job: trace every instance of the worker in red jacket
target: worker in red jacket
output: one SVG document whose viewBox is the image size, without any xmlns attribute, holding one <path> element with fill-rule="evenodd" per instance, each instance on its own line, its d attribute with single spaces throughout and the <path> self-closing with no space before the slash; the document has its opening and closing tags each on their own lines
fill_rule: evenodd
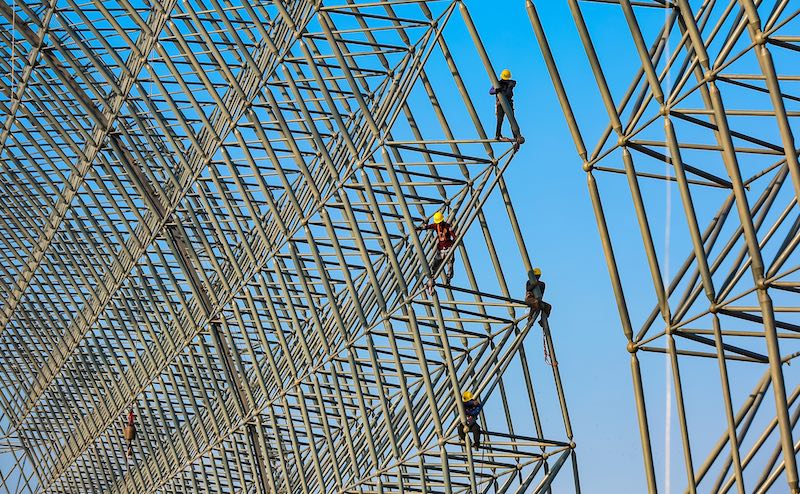
<svg viewBox="0 0 800 494">
<path fill-rule="evenodd" d="M 454 273 L 454 255 L 451 255 L 455 242 L 456 238 L 455 232 L 451 224 L 444 220 L 443 212 L 435 212 L 433 219 L 433 223 L 422 226 L 416 228 L 417 231 L 426 230 L 431 230 L 435 231 L 437 240 L 437 256 L 431 269 L 435 273 L 447 258 L 447 263 L 444 270 L 445 279 L 448 284 Z M 429 284 L 429 292 L 433 291 L 433 279 Z"/>
<path fill-rule="evenodd" d="M 126 453 L 126 458 L 130 459 L 133 451 L 132 444 L 136 436 L 135 419 L 134 411 L 132 407 L 131 407 L 128 414 L 126 423 L 123 428 L 123 435 L 125 440 L 127 444 Z"/>
</svg>

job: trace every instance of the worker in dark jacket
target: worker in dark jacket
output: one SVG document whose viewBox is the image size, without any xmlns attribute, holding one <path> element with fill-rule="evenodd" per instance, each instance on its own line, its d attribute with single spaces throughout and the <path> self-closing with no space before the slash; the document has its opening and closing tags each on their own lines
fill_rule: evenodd
<svg viewBox="0 0 800 494">
<path fill-rule="evenodd" d="M 436 259 L 431 269 L 435 273 L 443 262 L 447 259 L 447 263 L 445 266 L 444 273 L 448 284 L 454 273 L 454 255 L 451 255 L 455 242 L 456 238 L 455 232 L 451 224 L 445 221 L 442 212 L 435 212 L 433 219 L 433 223 L 422 226 L 416 228 L 417 231 L 424 230 L 432 230 L 436 232 L 437 240 L 437 252 Z M 433 286 L 433 280 L 431 280 L 429 287 L 429 292 L 432 292 Z"/>
<path fill-rule="evenodd" d="M 514 110 L 513 93 L 516 82 L 511 77 L 511 73 L 507 68 L 501 72 L 498 87 L 492 87 L 488 93 L 496 96 L 496 128 L 495 139 L 502 140 L 502 126 L 505 115 L 505 111 L 501 103 L 501 95 L 505 96 L 509 107 L 512 113 L 509 117 L 509 121 L 514 139 L 519 145 L 522 141 L 519 128 L 516 123 L 516 119 L 512 119 Z"/>
<path fill-rule="evenodd" d="M 459 428 L 459 435 L 461 442 L 465 441 L 467 430 L 473 434 L 473 448 L 478 449 L 480 445 L 481 426 L 476 422 L 483 406 L 479 399 L 475 398 L 470 390 L 462 392 L 462 399 L 467 419 L 465 424 Z"/>
<path fill-rule="evenodd" d="M 540 309 L 544 316 L 549 318 L 552 307 L 550 304 L 542 300 L 545 292 L 546 284 L 540 279 L 541 275 L 541 271 L 540 268 L 533 268 L 532 276 L 526 283 L 526 288 L 525 303 L 531 308 L 532 314 Z M 539 290 L 537 294 L 537 286 Z M 540 319 L 540 324 L 543 324 Z"/>
</svg>

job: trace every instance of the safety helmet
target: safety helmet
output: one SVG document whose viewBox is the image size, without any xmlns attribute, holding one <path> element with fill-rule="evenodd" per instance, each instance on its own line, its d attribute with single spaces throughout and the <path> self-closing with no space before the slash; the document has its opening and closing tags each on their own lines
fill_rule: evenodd
<svg viewBox="0 0 800 494">
<path fill-rule="evenodd" d="M 444 217 L 442 213 L 443 212 L 438 211 L 434 214 L 433 219 L 434 223 L 437 224 L 441 223 L 444 221 Z"/>
<path fill-rule="evenodd" d="M 473 395 L 471 391 L 465 391 L 462 393 L 462 397 L 463 401 L 468 401 L 473 399 Z"/>
<path fill-rule="evenodd" d="M 500 78 L 503 80 L 507 80 L 511 79 L 511 74 L 510 70 L 506 69 L 505 69 L 501 71 Z"/>
<path fill-rule="evenodd" d="M 541 269 L 537 267 L 533 269 L 533 274 L 538 277 L 539 276 L 541 276 Z"/>
</svg>

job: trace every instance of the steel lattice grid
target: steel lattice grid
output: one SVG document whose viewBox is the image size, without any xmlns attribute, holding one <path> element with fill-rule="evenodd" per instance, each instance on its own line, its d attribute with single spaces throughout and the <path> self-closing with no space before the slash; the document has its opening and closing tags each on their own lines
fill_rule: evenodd
<svg viewBox="0 0 800 494">
<path fill-rule="evenodd" d="M 567 4 L 585 52 L 589 77 L 594 74 L 595 101 L 571 105 L 540 21 L 532 3 L 528 2 L 529 14 L 583 164 L 631 358 L 632 375 L 648 490 L 655 493 L 664 483 L 664 357 L 669 362 L 677 432 L 672 444 L 674 475 L 688 492 L 796 492 L 800 380 L 790 365 L 798 355 L 797 281 L 798 199 L 800 176 L 794 139 L 798 106 L 797 45 L 798 13 L 788 2 L 753 1 L 709 2 L 579 2 L 571 0 Z M 608 117 L 600 126 L 589 123 L 599 112 Z M 603 21 L 603 38 L 591 34 L 600 30 Z M 641 296 L 652 302 L 649 307 L 641 303 Z M 587 151 L 584 144 L 598 143 Z M 665 205 L 670 195 L 673 207 Z"/>
<path fill-rule="evenodd" d="M 511 145 L 488 142 L 471 98 L 483 81 L 464 80 L 457 67 L 480 60 L 494 74 L 477 36 L 459 61 L 448 45 L 445 29 L 475 29 L 461 2 L 208 2 L 102 2 L 2 3 L 3 22 L 11 25 L 15 57 L 3 56 L 5 128 L 2 138 L 4 205 L 4 292 L 1 324 L 3 432 L 16 441 L 11 479 L 35 463 L 36 475 L 8 492 L 128 492 L 133 491 L 336 492 L 517 492 L 548 487 L 567 459 L 578 481 L 571 431 L 563 402 L 564 423 L 540 418 L 536 401 L 563 398 L 557 369 L 541 369 L 536 395 L 524 340 L 534 331 L 518 287 L 507 287 L 504 272 L 532 268 L 502 176 L 514 157 Z M 456 280 L 428 297 L 423 289 L 434 254 L 434 239 L 412 230 L 442 207 L 463 237 L 456 256 Z M 469 387 L 486 400 L 490 451 L 474 455 L 457 444 L 459 390 Z M 125 460 L 120 417 L 133 402 L 140 430 L 132 460 Z M 515 248 L 498 254 L 495 239 L 513 237 Z M 3 33 L 5 55 L 13 42 Z M 523 382 L 504 383 L 505 374 Z M 553 351 L 546 323 L 545 341 Z"/>
</svg>

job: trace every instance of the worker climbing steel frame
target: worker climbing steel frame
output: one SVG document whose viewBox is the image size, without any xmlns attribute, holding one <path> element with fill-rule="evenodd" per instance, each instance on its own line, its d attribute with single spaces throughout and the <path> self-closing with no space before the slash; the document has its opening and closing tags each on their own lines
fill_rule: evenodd
<svg viewBox="0 0 800 494">
<path fill-rule="evenodd" d="M 516 156 L 511 144 L 487 140 L 483 125 L 495 116 L 479 117 L 471 96 L 484 93 L 496 75 L 465 6 L 459 1 L 90 1 L 0 1 L 3 132 L 0 136 L 0 250 L 0 431 L 5 435 L 0 452 L 0 492 L 106 493 L 155 492 L 331 493 L 336 492 L 548 492 L 557 474 L 572 471 L 565 485 L 577 485 L 577 463 L 558 367 L 545 367 L 533 322 L 522 302 L 524 286 L 509 286 L 504 275 L 531 271 L 531 265 L 503 176 Z M 426 295 L 435 240 L 413 229 L 441 209 L 458 230 L 455 280 Z M 487 434 L 479 451 L 458 444 L 457 428 L 464 418 L 461 391 L 471 390 L 486 404 L 480 422 Z M 135 408 L 136 434 L 131 461 L 126 460 L 122 426 L 130 406 Z M 449 49 L 447 31 L 460 28 L 474 42 L 460 59 Z M 486 71 L 463 79 L 458 66 L 477 62 Z M 558 414 L 545 420 L 539 414 L 543 402 Z M 548 323 L 544 342 L 553 355 Z M 13 94 L 8 74 L 17 74 Z M 494 241 L 505 238 L 502 254 Z"/>
<path fill-rule="evenodd" d="M 566 1 L 595 80 L 599 106 L 571 105 L 534 3 L 527 1 L 529 16 L 588 179 L 588 186 L 631 360 L 632 377 L 648 490 L 657 492 L 659 470 L 654 459 L 655 418 L 664 417 L 663 380 L 654 378 L 664 369 L 645 357 L 650 352 L 667 354 L 683 460 L 682 476 L 686 492 L 798 492 L 797 454 L 800 444 L 797 422 L 800 415 L 800 374 L 788 367 L 799 356 L 797 308 L 800 230 L 797 201 L 800 196 L 800 169 L 793 132 L 800 92 L 797 84 L 798 12 L 788 1 L 645 1 L 586 2 Z M 595 120 L 602 111 L 610 123 L 596 135 L 598 146 L 589 153 L 579 121 L 590 113 Z M 628 71 L 604 68 L 602 47 L 613 46 L 617 61 L 623 45 L 632 47 Z M 634 313 L 630 296 L 642 297 L 644 284 L 653 284 L 653 312 Z M 608 37 L 609 9 L 613 9 L 627 30 Z M 605 24 L 603 41 L 591 36 L 592 10 Z M 670 225 L 665 207 L 666 189 L 674 191 L 676 216 Z M 623 206 L 619 200 L 601 202 L 601 191 L 618 196 L 624 187 L 631 201 Z M 717 444 L 708 441 L 708 427 L 723 423 Z M 684 264 L 667 270 L 669 252 Z M 626 232 L 640 232 L 635 250 Z M 665 237 L 670 246 L 659 249 Z"/>
</svg>

